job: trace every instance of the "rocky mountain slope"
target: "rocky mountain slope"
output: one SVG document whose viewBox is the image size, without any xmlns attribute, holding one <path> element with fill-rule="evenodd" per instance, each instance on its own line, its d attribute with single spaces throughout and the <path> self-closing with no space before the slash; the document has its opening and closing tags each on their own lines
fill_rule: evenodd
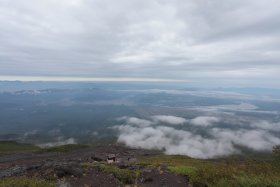
<svg viewBox="0 0 280 187">
<path fill-rule="evenodd" d="M 0 142 L 0 187 L 107 187 L 116 187 L 114 186 L 126 187 L 130 186 L 139 187 L 199 187 L 280 187 L 280 149 L 274 149 L 274 157 L 271 155 L 237 155 L 225 158 L 218 158 L 214 160 L 203 160 L 190 158 L 186 156 L 164 155 L 159 151 L 138 149 L 134 149 L 115 144 L 97 145 L 67 145 L 56 147 L 42 149 L 33 145 L 25 144 L 19 144 L 15 142 Z"/>
<path fill-rule="evenodd" d="M 18 179 L 23 180 L 22 176 L 44 180 L 49 182 L 50 185 L 61 187 L 83 187 L 88 186 L 95 187 L 136 186 L 134 185 L 141 186 L 188 186 L 188 177 L 177 175 L 171 172 L 165 167 L 151 168 L 136 164 L 137 160 L 154 155 L 158 155 L 160 152 L 137 149 L 132 149 L 116 145 L 107 145 L 105 146 L 100 146 L 90 147 L 64 152 L 62 147 L 62 152 L 57 152 L 52 150 L 48 151 L 12 153 L 8 153 L 0 155 L 0 180 L 8 182 L 9 177 L 10 178 L 16 177 Z M 113 160 L 107 159 L 110 155 L 114 157 Z"/>
</svg>

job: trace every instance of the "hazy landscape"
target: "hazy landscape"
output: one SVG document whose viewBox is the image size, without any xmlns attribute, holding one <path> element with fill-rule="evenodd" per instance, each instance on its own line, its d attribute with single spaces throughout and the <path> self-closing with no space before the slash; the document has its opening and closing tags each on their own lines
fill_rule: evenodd
<svg viewBox="0 0 280 187">
<path fill-rule="evenodd" d="M 21 185 L 34 186 L 61 186 L 65 185 L 76 186 L 82 186 L 88 184 L 94 186 L 115 186 L 129 184 L 148 186 L 174 185 L 179 186 L 227 186 L 230 182 L 232 186 L 261 186 L 265 185 L 278 186 L 279 175 L 278 164 L 274 157 L 272 151 L 276 145 L 280 145 L 280 102 L 279 89 L 254 88 L 200 88 L 190 87 L 183 84 L 129 83 L 90 83 L 58 82 L 40 82 L 2 81 L 0 97 L 0 151 L 0 178 L 5 179 L 2 186 L 16 186 Z M 117 157 L 116 166 L 104 165 L 105 156 L 114 153 Z M 8 176 L 27 176 L 38 176 L 30 181 L 28 178 L 17 178 L 16 182 L 9 181 Z M 104 183 L 102 178 L 113 173 L 114 177 Z M 248 179 L 244 180 L 238 171 L 244 172 Z M 162 169 L 146 171 L 146 167 Z M 56 176 L 58 182 L 50 178 L 50 174 Z M 137 161 L 126 161 L 128 157 Z M 263 171 L 268 175 L 262 176 Z"/>
<path fill-rule="evenodd" d="M 164 85 L 147 85 L 143 84 L 135 85 L 124 84 L 48 83 L 16 82 L 1 82 L 2 90 L 0 94 L 0 107 L 1 130 L 0 139 L 5 140 L 14 140 L 26 143 L 32 143 L 44 147 L 58 145 L 79 143 L 83 144 L 94 143 L 121 143 L 130 147 L 138 148 L 163 150 L 168 154 L 184 155 L 196 158 L 213 158 L 227 156 L 233 154 L 241 154 L 248 151 L 259 152 L 271 152 L 273 146 L 280 144 L 280 138 L 279 134 L 280 128 L 280 102 L 279 89 L 264 89 L 218 88 L 214 89 L 188 88 L 183 85 L 172 85 L 170 90 Z M 264 94 L 259 95 L 260 91 Z"/>
<path fill-rule="evenodd" d="M 274 0 L 122 0 L 112 0 L 0 0 L 0 187 L 280 187 L 280 30 L 280 1 Z"/>
</svg>

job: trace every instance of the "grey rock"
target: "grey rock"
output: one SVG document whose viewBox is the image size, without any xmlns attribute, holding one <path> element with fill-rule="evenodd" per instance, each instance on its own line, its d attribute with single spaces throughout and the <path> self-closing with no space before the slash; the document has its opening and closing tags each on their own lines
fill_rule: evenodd
<svg viewBox="0 0 280 187">
<path fill-rule="evenodd" d="M 16 167 L 11 167 L 11 168 L 0 171 L 0 179 L 7 177 L 15 176 L 19 176 L 24 174 L 27 170 L 27 167 L 25 166 L 14 166 Z"/>
<path fill-rule="evenodd" d="M 61 163 L 63 164 L 56 165 L 54 168 L 55 172 L 58 177 L 62 177 L 72 175 L 76 177 L 81 177 L 83 175 L 83 171 L 80 165 L 76 163 Z"/>
</svg>

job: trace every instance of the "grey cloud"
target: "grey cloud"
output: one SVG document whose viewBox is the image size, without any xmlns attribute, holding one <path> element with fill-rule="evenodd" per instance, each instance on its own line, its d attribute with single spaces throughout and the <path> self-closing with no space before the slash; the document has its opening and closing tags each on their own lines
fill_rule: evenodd
<svg viewBox="0 0 280 187">
<path fill-rule="evenodd" d="M 221 105 L 210 107 L 208 107 L 209 109 L 213 108 L 211 109 L 221 110 L 225 110 L 240 111 L 250 111 L 258 109 L 258 107 L 252 104 L 246 103 L 240 103 L 242 104 L 232 105 Z"/>
<path fill-rule="evenodd" d="M 1 15 L 0 20 L 0 75 L 44 75 L 51 76 L 55 75 L 68 76 L 117 76 L 191 79 L 205 83 L 218 84 L 218 79 L 221 85 L 246 85 L 279 86 L 279 42 L 279 12 L 280 2 L 273 0 L 251 0 L 247 1 L 237 0 L 225 1 L 221 0 L 205 2 L 201 0 L 181 1 L 163 1 L 153 0 L 146 2 L 138 0 L 121 0 L 117 2 L 110 0 L 70 0 L 53 1 L 47 0 L 8 1 L 4 0 L 0 2 Z"/>
<path fill-rule="evenodd" d="M 249 94 L 245 94 L 236 92 L 226 91 L 216 91 L 198 90 L 194 91 L 190 90 L 184 90 L 176 89 L 178 90 L 168 89 L 143 89 L 141 90 L 123 90 L 121 91 L 128 92 L 136 92 L 153 94 L 164 93 L 172 95 L 182 95 L 200 97 L 212 98 L 227 99 L 235 99 L 239 100 L 240 104 L 215 105 L 206 106 L 202 107 L 196 106 L 192 108 L 194 108 L 205 110 L 229 110 L 236 111 L 234 110 L 243 111 L 255 111 L 255 113 L 257 108 L 259 107 L 249 102 L 254 101 L 276 102 L 280 102 L 280 101 L 277 97 L 273 97 L 265 95 L 260 96 Z"/>
</svg>

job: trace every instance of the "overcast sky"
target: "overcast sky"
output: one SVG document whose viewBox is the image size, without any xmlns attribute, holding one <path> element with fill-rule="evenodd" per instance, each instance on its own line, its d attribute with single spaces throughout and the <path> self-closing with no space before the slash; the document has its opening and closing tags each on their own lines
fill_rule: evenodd
<svg viewBox="0 0 280 187">
<path fill-rule="evenodd" d="M 188 80 L 201 85 L 210 85 L 276 87 L 280 87 L 280 0 L 274 0 L 145 0 L 12 0 L 0 0 L 0 76 L 60 76 L 83 77 L 123 77 Z"/>
</svg>

